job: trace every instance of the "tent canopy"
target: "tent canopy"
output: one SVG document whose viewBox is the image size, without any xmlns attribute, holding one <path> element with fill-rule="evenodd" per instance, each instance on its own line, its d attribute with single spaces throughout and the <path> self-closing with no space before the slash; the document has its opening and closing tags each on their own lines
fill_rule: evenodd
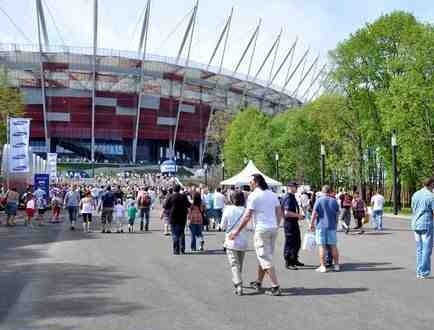
<svg viewBox="0 0 434 330">
<path fill-rule="evenodd" d="M 260 171 L 254 164 L 251 159 L 246 166 L 241 172 L 234 176 L 219 183 L 223 186 L 249 185 L 253 174 L 261 174 L 269 186 L 282 186 L 281 182 L 279 182 L 267 176 Z"/>
</svg>

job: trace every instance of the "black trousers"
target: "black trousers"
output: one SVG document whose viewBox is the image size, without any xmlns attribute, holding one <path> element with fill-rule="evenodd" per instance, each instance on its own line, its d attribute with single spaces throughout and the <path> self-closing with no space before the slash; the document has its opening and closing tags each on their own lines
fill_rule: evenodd
<svg viewBox="0 0 434 330">
<path fill-rule="evenodd" d="M 287 263 L 292 264 L 290 263 L 295 263 L 298 259 L 298 254 L 301 247 L 301 237 L 299 225 L 297 220 L 285 220 L 284 223 L 285 242 L 284 247 L 284 257 Z"/>
<path fill-rule="evenodd" d="M 185 225 L 179 224 L 172 224 L 171 226 L 173 245 L 173 253 L 176 254 L 185 253 Z"/>
</svg>

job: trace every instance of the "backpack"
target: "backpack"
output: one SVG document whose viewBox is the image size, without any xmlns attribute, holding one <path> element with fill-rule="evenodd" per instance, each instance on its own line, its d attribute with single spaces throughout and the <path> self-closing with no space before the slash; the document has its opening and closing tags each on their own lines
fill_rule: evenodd
<svg viewBox="0 0 434 330">
<path fill-rule="evenodd" d="M 362 199 L 360 199 L 356 201 L 355 209 L 358 211 L 364 211 L 364 203 Z"/>
<path fill-rule="evenodd" d="M 345 198 L 342 203 L 342 206 L 345 208 L 351 208 L 352 206 L 352 201 L 350 199 L 346 198 Z"/>
<path fill-rule="evenodd" d="M 147 195 L 145 195 L 140 197 L 138 202 L 139 206 L 139 208 L 149 208 L 151 204 L 151 198 Z"/>
</svg>

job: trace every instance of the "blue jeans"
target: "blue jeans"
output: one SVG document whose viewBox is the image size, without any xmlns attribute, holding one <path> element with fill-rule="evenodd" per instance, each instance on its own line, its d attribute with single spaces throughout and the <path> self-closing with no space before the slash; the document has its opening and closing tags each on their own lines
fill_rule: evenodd
<svg viewBox="0 0 434 330">
<path fill-rule="evenodd" d="M 427 230 L 415 230 L 416 252 L 416 270 L 417 276 L 429 276 L 431 271 L 431 257 L 433 245 L 433 229 L 432 227 Z"/>
<path fill-rule="evenodd" d="M 173 253 L 176 254 L 185 253 L 185 225 L 179 224 L 172 224 L 171 227 L 173 243 Z"/>
<path fill-rule="evenodd" d="M 202 227 L 202 225 L 200 224 L 190 224 L 189 226 L 191 233 L 191 250 L 194 251 L 196 250 L 196 239 L 197 237 L 200 238 L 201 242 L 203 242 Z"/>
<path fill-rule="evenodd" d="M 140 226 L 140 230 L 143 231 L 143 227 L 145 224 L 145 229 L 147 232 L 149 227 L 150 213 L 150 208 L 141 208 L 140 211 L 140 220 L 141 218 Z"/>
<path fill-rule="evenodd" d="M 214 221 L 215 219 L 216 224 L 220 225 L 222 216 L 222 211 L 223 213 L 222 209 L 213 209 L 214 217 Z"/>
<path fill-rule="evenodd" d="M 69 219 L 71 223 L 77 221 L 78 207 L 79 206 L 68 206 L 67 209 L 68 209 Z"/>
<path fill-rule="evenodd" d="M 374 228 L 377 229 L 382 230 L 383 228 L 383 210 L 374 210 L 372 214 L 372 220 Z"/>
</svg>

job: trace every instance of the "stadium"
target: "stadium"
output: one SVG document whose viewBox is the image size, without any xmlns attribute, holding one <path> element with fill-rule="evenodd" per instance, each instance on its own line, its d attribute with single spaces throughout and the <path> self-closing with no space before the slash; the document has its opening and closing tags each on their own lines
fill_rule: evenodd
<svg viewBox="0 0 434 330">
<path fill-rule="evenodd" d="M 179 164 L 194 165 L 201 164 L 206 151 L 208 131 L 214 114 L 219 111 L 237 111 L 246 106 L 254 106 L 271 115 L 301 104 L 300 100 L 284 86 L 276 87 L 273 82 L 289 58 L 292 62 L 296 43 L 288 51 L 282 63 L 275 63 L 280 34 L 256 73 L 249 70 L 254 54 L 260 23 L 252 34 L 235 70 L 226 70 L 222 67 L 233 13 L 227 19 L 208 64 L 197 63 L 190 59 L 191 41 L 195 26 L 197 4 L 193 9 L 176 58 L 150 54 L 146 50 L 149 21 L 150 1 L 146 7 L 138 52 L 102 49 L 97 47 L 98 25 L 98 1 L 94 1 L 94 47 L 85 48 L 50 45 L 47 35 L 43 3 L 36 0 L 39 43 L 35 45 L 9 44 L 0 44 L 0 65 L 7 68 L 9 81 L 22 92 L 25 109 L 25 117 L 31 118 L 30 143 L 33 151 L 39 153 L 56 152 L 60 160 L 78 160 L 99 163 L 129 163 L 156 164 L 165 159 L 175 158 Z M 311 71 L 318 58 L 310 66 L 306 66 L 306 52 L 302 59 L 293 65 L 294 70 L 288 71 L 287 78 L 291 79 L 302 65 L 304 70 L 298 88 L 310 73 L 313 84 L 318 79 L 322 70 L 314 77 Z M 269 81 L 260 81 L 258 77 L 265 64 L 272 61 L 272 70 Z M 248 74 L 238 73 L 239 64 L 250 61 Z M 215 57 L 218 50 L 222 53 L 220 60 Z M 213 60 L 221 64 L 217 67 L 211 66 Z"/>
</svg>

